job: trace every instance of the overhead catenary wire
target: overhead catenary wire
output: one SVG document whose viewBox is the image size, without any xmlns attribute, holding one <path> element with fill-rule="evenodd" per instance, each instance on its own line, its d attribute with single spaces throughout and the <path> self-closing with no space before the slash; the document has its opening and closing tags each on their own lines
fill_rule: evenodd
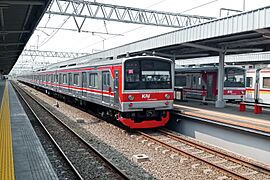
<svg viewBox="0 0 270 180">
<path fill-rule="evenodd" d="M 64 25 L 68 20 L 71 16 L 67 17 L 67 18 L 63 20 L 62 24 L 57 28 L 59 29 L 54 30 L 50 36 L 49 35 L 48 39 L 45 40 L 38 46 L 41 47 L 46 44 L 46 43 L 52 39 L 52 36 L 53 38 Z M 49 19 L 45 25 L 45 27 L 46 27 L 49 21 Z M 53 3 L 53 1 L 51 5 L 52 7 Z M 67 2 L 63 3 L 66 4 L 66 3 Z M 50 19 L 50 16 L 49 17 Z"/>
<path fill-rule="evenodd" d="M 216 2 L 220 0 L 212 0 L 210 1 L 209 1 L 205 3 L 199 5 L 183 11 L 181 12 L 180 13 L 180 14 L 183 13 L 199 8 L 203 7 L 205 6 Z M 93 46 L 97 44 L 101 44 L 99 43 L 104 42 L 104 40 L 100 40 L 102 41 L 98 41 L 87 46 L 79 49 L 78 51 L 81 51 L 88 48 Z M 122 33 L 121 34 L 123 35 L 137 30 L 145 27 L 146 26 L 142 25 L 141 26 L 131 29 Z M 147 8 L 149 8 L 164 2 L 168 0 L 160 0 L 162 1 L 158 1 L 158 2 L 146 7 Z M 116 36 L 113 36 L 106 38 L 106 40 L 112 39 L 118 37 Z"/>
<path fill-rule="evenodd" d="M 102 42 L 104 42 L 104 40 L 103 40 L 96 42 L 80 49 L 77 51 L 80 51 L 84 49 L 88 48 L 94 45 L 98 44 Z M 164 2 L 168 0 L 161 0 L 157 2 L 146 7 L 147 8 L 149 8 Z M 120 34 L 123 35 L 130 32 L 134 31 L 143 27 L 145 26 L 139 26 L 139 27 L 129 30 L 123 33 Z M 104 20 L 104 25 L 107 32 L 107 23 L 106 25 Z M 112 36 L 111 38 L 107 38 L 106 40 L 111 39 L 116 37 L 118 36 Z"/>
</svg>

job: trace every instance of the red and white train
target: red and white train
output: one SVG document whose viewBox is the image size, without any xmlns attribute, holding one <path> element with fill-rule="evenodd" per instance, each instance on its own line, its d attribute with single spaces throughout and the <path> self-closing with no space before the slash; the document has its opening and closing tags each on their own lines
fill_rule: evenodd
<svg viewBox="0 0 270 180">
<path fill-rule="evenodd" d="M 251 69 L 247 70 L 246 77 L 246 94 L 244 100 L 248 102 L 252 102 L 266 104 L 270 104 L 270 68 L 264 68 L 262 69 Z"/>
<path fill-rule="evenodd" d="M 184 68 L 175 68 L 175 87 L 176 91 L 182 91 L 182 97 L 184 96 L 187 98 L 202 99 L 202 96 L 206 96 L 206 100 L 216 100 L 217 93 L 218 79 L 218 67 L 211 67 L 206 67 Z M 229 66 L 224 68 L 224 100 L 229 101 L 242 101 L 245 94 L 245 69 L 238 67 Z"/>
<path fill-rule="evenodd" d="M 99 113 L 117 119 L 126 126 L 133 128 L 151 128 L 163 126 L 167 123 L 170 117 L 170 112 L 173 108 L 174 76 L 174 64 L 172 60 L 154 56 L 139 56 L 135 57 L 124 58 L 113 60 L 107 60 L 103 59 L 91 61 L 87 63 L 67 64 L 60 67 L 54 66 L 29 74 L 18 77 L 19 81 L 23 82 L 42 89 L 48 93 L 54 93 L 69 98 L 71 97 L 82 102 L 89 102 L 98 107 Z"/>
</svg>

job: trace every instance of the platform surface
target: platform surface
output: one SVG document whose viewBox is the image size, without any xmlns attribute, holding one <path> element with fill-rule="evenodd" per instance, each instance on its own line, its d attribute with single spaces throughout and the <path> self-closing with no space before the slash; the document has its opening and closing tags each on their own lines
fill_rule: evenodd
<svg viewBox="0 0 270 180">
<path fill-rule="evenodd" d="M 3 122 L 8 122 L 6 126 L 9 125 L 10 127 L 6 127 L 7 131 L 11 130 L 10 132 L 11 136 L 5 136 L 7 137 L 4 142 L 0 140 L 0 144 L 3 148 L 3 154 L 10 154 L 11 158 L 6 158 L 6 156 L 2 156 L 3 161 L 0 168 L 0 172 L 5 172 L 5 179 L 31 180 L 53 180 L 58 179 L 56 174 L 41 144 L 17 96 L 13 88 L 10 83 L 7 83 L 8 88 L 5 92 L 2 99 L 5 105 L 2 105 L 1 109 L 4 109 L 5 118 L 0 118 L 0 125 L 3 126 Z M 1 89 L 4 83 L 0 82 L 0 92 L 1 94 Z M 11 147 L 8 147 L 10 143 Z M 9 150 L 12 153 L 8 153 Z M 11 169 L 6 171 L 5 169 Z"/>
<path fill-rule="evenodd" d="M 235 104 L 236 105 L 228 105 L 224 107 L 226 108 L 216 108 L 214 104 L 208 103 L 208 105 L 202 105 L 202 103 L 195 101 L 190 100 L 186 102 L 176 101 L 174 103 L 174 109 L 177 111 L 181 111 L 182 114 L 193 116 L 213 121 L 231 125 L 236 126 L 252 129 L 259 131 L 265 132 L 266 133 L 270 133 L 270 112 L 269 110 L 265 110 L 260 114 L 254 114 L 254 110 L 251 108 L 247 108 L 246 112 L 240 112 L 239 109 L 239 105 Z"/>
</svg>

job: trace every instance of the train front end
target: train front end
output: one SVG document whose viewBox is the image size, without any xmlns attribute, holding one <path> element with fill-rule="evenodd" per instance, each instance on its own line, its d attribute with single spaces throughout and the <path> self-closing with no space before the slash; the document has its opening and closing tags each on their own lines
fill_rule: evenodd
<svg viewBox="0 0 270 180">
<path fill-rule="evenodd" d="M 224 99 L 228 101 L 242 101 L 245 95 L 245 71 L 243 68 L 237 67 L 225 67 L 224 78 Z"/>
<path fill-rule="evenodd" d="M 169 120 L 170 116 L 170 112 L 173 108 L 173 99 L 174 77 L 174 65 L 173 61 L 169 59 L 152 56 L 142 56 L 125 59 L 123 62 L 122 81 L 122 92 L 120 96 L 121 104 L 121 110 L 118 115 L 118 120 L 122 122 L 124 125 L 129 127 L 133 129 L 136 128 L 152 128 L 164 126 Z"/>
</svg>

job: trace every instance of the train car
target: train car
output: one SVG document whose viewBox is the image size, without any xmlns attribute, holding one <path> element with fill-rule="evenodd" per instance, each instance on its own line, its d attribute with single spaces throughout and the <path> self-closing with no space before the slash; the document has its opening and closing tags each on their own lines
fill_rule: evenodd
<svg viewBox="0 0 270 180">
<path fill-rule="evenodd" d="M 206 67 L 184 68 L 183 67 L 179 68 L 175 68 L 175 87 L 176 91 L 182 91 L 182 97 L 197 99 L 202 99 L 202 96 L 206 96 L 206 100 L 216 100 L 217 93 L 218 79 L 218 67 L 211 67 Z M 245 93 L 245 69 L 238 67 L 229 66 L 224 68 L 224 100 L 229 101 L 242 101 Z"/>
<path fill-rule="evenodd" d="M 266 104 L 270 104 L 270 68 L 264 68 L 262 69 L 251 69 L 247 70 L 246 77 L 246 92 L 244 100 L 247 102 L 252 102 Z"/>
<path fill-rule="evenodd" d="M 83 63 L 50 68 L 41 70 L 34 73 L 19 77 L 18 80 L 32 85 L 36 87 L 41 88 L 48 93 L 55 93 L 69 97 L 72 97 L 77 100 L 90 102 L 98 105 L 99 113 L 105 116 L 115 117 L 118 121 L 131 128 L 151 128 L 163 126 L 167 123 L 170 117 L 169 111 L 173 109 L 174 72 L 174 64 L 172 60 L 154 56 L 139 56 L 112 60 L 100 59 Z"/>
</svg>

